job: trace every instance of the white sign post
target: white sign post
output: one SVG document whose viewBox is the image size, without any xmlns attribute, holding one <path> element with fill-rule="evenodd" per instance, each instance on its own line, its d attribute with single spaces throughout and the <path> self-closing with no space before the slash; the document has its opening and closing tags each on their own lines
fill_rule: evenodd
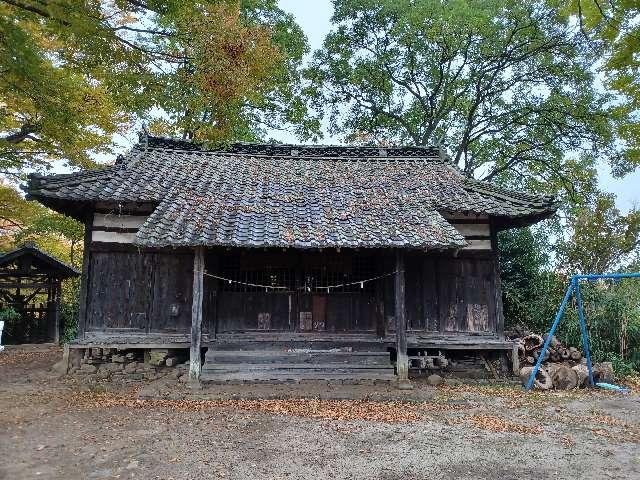
<svg viewBox="0 0 640 480">
<path fill-rule="evenodd" d="M 2 346 L 2 333 L 4 325 L 4 321 L 0 321 L 0 351 L 1 353 L 4 349 L 4 346 Z"/>
</svg>

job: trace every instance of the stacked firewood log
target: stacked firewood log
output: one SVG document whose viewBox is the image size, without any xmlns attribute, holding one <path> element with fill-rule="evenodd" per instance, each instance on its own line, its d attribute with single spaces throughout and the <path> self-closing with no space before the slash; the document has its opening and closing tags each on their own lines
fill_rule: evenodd
<svg viewBox="0 0 640 480">
<path fill-rule="evenodd" d="M 543 390 L 555 389 L 566 390 L 588 386 L 588 369 L 582 351 L 574 347 L 568 347 L 556 338 L 552 337 L 534 381 L 534 387 Z M 520 364 L 520 378 L 523 384 L 527 383 L 537 361 L 542 354 L 542 349 L 545 339 L 542 335 L 528 334 L 517 338 Z M 613 382 L 613 368 L 609 361 L 592 365 L 595 382 Z"/>
</svg>

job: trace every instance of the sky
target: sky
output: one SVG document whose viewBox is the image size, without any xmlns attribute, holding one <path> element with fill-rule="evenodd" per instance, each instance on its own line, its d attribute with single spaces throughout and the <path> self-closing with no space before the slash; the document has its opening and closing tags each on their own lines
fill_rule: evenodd
<svg viewBox="0 0 640 480">
<path fill-rule="evenodd" d="M 279 5 L 283 10 L 292 14 L 306 35 L 312 52 L 321 47 L 325 36 L 330 30 L 331 26 L 330 22 L 333 8 L 330 0 L 279 0 Z M 611 176 L 608 166 L 603 164 L 599 169 L 599 182 L 602 189 L 616 194 L 617 206 L 622 210 L 626 211 L 635 205 L 640 207 L 640 169 L 622 179 L 616 179 Z M 295 143 L 295 138 L 285 134 L 274 132 L 271 136 L 278 140 L 290 143 Z"/>
</svg>

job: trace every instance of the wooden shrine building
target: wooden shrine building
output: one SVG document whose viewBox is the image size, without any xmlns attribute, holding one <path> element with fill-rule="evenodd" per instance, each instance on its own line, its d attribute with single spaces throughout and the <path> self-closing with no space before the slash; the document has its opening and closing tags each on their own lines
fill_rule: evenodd
<svg viewBox="0 0 640 480">
<path fill-rule="evenodd" d="M 406 378 L 409 351 L 513 348 L 503 337 L 500 279 L 497 263 L 496 234 L 501 229 L 530 225 L 552 215 L 557 207 L 553 198 L 512 191 L 469 178 L 435 147 L 373 147 L 236 144 L 224 150 L 209 150 L 195 143 L 143 135 L 138 145 L 107 168 L 65 175 L 31 176 L 26 190 L 29 198 L 86 223 L 78 345 L 92 345 L 191 348 L 191 378 L 200 378 L 202 353 L 206 351 L 203 379 L 221 377 L 230 378 L 265 377 L 264 368 L 254 365 L 269 355 L 283 358 L 285 367 L 296 371 L 315 352 L 340 352 L 327 358 L 327 376 L 336 362 L 369 361 L 366 352 L 379 352 L 396 361 L 396 372 Z"/>
<path fill-rule="evenodd" d="M 34 244 L 29 243 L 17 249 L 0 256 L 0 310 L 12 308 L 18 316 L 5 325 L 2 340 L 6 344 L 44 343 L 59 342 L 63 327 L 59 320 L 59 311 L 62 280 L 79 276 L 80 272 L 37 248 Z"/>
</svg>

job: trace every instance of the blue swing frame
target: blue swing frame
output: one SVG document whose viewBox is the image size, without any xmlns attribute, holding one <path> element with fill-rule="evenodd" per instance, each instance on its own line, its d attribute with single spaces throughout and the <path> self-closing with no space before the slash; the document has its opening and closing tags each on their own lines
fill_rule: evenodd
<svg viewBox="0 0 640 480">
<path fill-rule="evenodd" d="M 580 280 L 586 280 L 613 279 L 640 278 L 640 273 L 622 273 L 618 274 L 592 274 L 576 275 L 572 276 L 564 297 L 551 328 L 548 333 L 533 370 L 525 387 L 528 392 L 533 386 L 534 380 L 544 359 L 546 352 L 569 302 L 572 295 L 575 295 L 578 311 L 578 315 L 581 331 L 582 340 L 588 371 L 589 385 L 595 386 L 593 375 L 589 344 L 589 339 L 584 314 L 583 302 L 580 290 Z"/>
</svg>

